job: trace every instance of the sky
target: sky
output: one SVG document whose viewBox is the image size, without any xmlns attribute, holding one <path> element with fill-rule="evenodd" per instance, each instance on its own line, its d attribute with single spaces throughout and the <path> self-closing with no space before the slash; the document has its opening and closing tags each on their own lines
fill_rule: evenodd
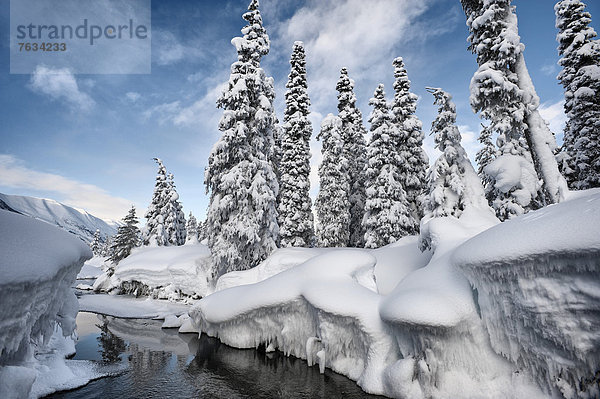
<svg viewBox="0 0 600 399">
<path fill-rule="evenodd" d="M 231 63 L 237 60 L 231 41 L 246 23 L 242 18 L 249 1 L 199 1 L 151 0 L 151 74 L 76 74 L 66 69 L 61 74 L 42 64 L 29 74 L 10 74 L 9 40 L 10 0 L 0 0 L 0 192 L 53 199 L 85 210 L 99 217 L 116 220 L 123 218 L 132 204 L 142 217 L 151 200 L 157 168 L 152 158 L 160 157 L 174 179 L 185 212 L 204 219 L 208 202 L 204 186 L 204 171 L 211 148 L 219 138 L 218 122 L 223 112 L 215 107 L 215 101 L 228 80 Z M 413 90 L 419 97 L 417 113 L 426 135 L 425 148 L 432 161 L 436 155 L 429 131 L 437 111 L 425 86 L 441 87 L 452 94 L 457 107 L 457 120 L 464 145 L 472 160 L 478 148 L 477 138 L 481 121 L 469 106 L 469 83 L 477 67 L 474 55 L 467 50 L 468 30 L 459 0 L 261 0 L 260 8 L 264 25 L 271 40 L 271 52 L 261 60 L 266 73 L 274 78 L 276 93 L 275 107 L 279 120 L 283 119 L 285 85 L 289 71 L 289 59 L 294 41 L 304 41 L 307 55 L 307 77 L 314 137 L 318 132 L 321 120 L 329 113 L 337 113 L 336 84 L 341 67 L 346 67 L 355 83 L 357 102 L 368 130 L 369 100 L 378 84 L 384 83 L 388 100 L 393 98 L 393 59 L 401 55 L 404 59 Z M 561 143 L 565 117 L 562 111 L 563 91 L 555 77 L 559 73 L 553 0 L 514 0 L 527 64 L 541 101 L 542 114 Z M 317 167 L 320 160 L 320 144 L 313 138 L 311 183 L 313 199 L 318 189 Z M 598 31 L 596 15 L 600 18 L 600 2 L 589 0 L 587 9 L 592 15 L 592 26 Z"/>
</svg>

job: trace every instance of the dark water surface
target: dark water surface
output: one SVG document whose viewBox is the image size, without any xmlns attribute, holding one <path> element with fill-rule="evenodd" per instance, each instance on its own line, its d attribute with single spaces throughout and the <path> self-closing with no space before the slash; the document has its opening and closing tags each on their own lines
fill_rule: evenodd
<svg viewBox="0 0 600 399">
<path fill-rule="evenodd" d="M 253 350 L 240 350 L 229 347 L 203 334 L 199 339 L 196 334 L 180 334 L 175 330 L 161 329 L 161 321 L 134 319 L 121 319 L 81 312 L 77 318 L 79 341 L 76 346 L 77 353 L 75 359 L 95 360 L 106 363 L 121 363 L 127 365 L 126 370 L 121 374 L 96 380 L 76 390 L 53 394 L 50 398 L 252 398 L 378 398 L 366 394 L 351 380 L 327 370 L 320 375 L 318 366 L 308 367 L 305 361 L 285 356 L 279 352 L 269 353 Z"/>
</svg>

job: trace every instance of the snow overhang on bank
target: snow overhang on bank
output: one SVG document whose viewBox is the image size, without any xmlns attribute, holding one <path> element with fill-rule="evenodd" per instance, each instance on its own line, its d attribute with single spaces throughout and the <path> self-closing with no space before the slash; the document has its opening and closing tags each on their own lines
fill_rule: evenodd
<svg viewBox="0 0 600 399">
<path fill-rule="evenodd" d="M 69 338 L 75 329 L 75 320 L 78 310 L 77 299 L 70 288 L 85 260 L 93 257 L 89 247 L 78 238 L 54 226 L 8 211 L 0 210 L 0 330 L 0 397 L 5 398 L 46 395 L 58 389 L 69 389 L 86 383 L 91 379 L 99 376 L 88 363 L 74 365 L 73 361 L 65 361 L 63 357 L 74 352 L 73 341 Z"/>
</svg>

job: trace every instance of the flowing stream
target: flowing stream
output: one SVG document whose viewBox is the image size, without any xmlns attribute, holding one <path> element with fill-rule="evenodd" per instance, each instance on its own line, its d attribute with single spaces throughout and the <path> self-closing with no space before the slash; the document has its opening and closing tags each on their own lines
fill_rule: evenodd
<svg viewBox="0 0 600 399">
<path fill-rule="evenodd" d="M 377 398 L 363 392 L 354 382 L 329 370 L 320 375 L 318 366 L 308 367 L 306 362 L 300 359 L 284 356 L 281 352 L 267 353 L 255 349 L 243 350 L 231 348 L 204 334 L 198 338 L 197 334 L 180 334 L 175 330 L 161 329 L 161 321 L 141 319 L 124 319 L 81 312 L 77 316 L 79 338 L 74 359 L 93 360 L 106 363 L 123 363 L 126 370 L 120 374 L 95 380 L 83 387 L 70 391 L 55 393 L 49 398 L 253 398 Z"/>
</svg>

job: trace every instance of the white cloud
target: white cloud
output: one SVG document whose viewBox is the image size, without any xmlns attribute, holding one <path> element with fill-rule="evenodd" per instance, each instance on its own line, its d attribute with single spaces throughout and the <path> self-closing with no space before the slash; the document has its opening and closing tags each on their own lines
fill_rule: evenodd
<svg viewBox="0 0 600 399">
<path fill-rule="evenodd" d="M 544 103 L 539 106 L 539 111 L 543 119 L 548 122 L 551 131 L 558 137 L 562 140 L 563 132 L 567 119 L 566 115 L 564 113 L 564 99 L 555 103 Z"/>
<path fill-rule="evenodd" d="M 422 41 L 440 32 L 432 27 L 424 27 L 415 23 L 416 19 L 428 9 L 433 0 L 416 1 L 406 0 L 311 0 L 299 9 L 288 19 L 276 23 L 273 28 L 273 49 L 276 53 L 289 54 L 293 41 L 298 40 L 304 41 L 307 57 L 309 90 L 313 107 L 325 112 L 322 108 L 330 103 L 341 67 L 348 67 L 350 77 L 358 81 L 366 80 L 373 87 L 373 82 L 392 73 L 391 63 L 396 54 L 397 46 L 412 41 Z"/>
<path fill-rule="evenodd" d="M 6 154 L 0 154 L 0 186 L 46 192 L 54 199 L 70 206 L 84 209 L 97 217 L 116 220 L 120 219 L 125 215 L 132 204 L 132 202 L 123 198 L 112 196 L 104 190 L 94 185 L 84 183 L 55 174 L 36 171 L 25 166 L 22 161 L 12 155 Z"/>
<path fill-rule="evenodd" d="M 157 118 L 160 124 L 168 122 L 180 127 L 187 127 L 204 125 L 209 124 L 216 127 L 219 115 L 215 104 L 218 97 L 228 83 L 222 83 L 212 88 L 201 98 L 188 106 L 182 106 L 180 101 L 176 101 L 169 103 L 165 103 L 153 106 L 144 112 L 143 116 L 147 119 L 153 116 Z"/>
<path fill-rule="evenodd" d="M 74 75 L 68 68 L 53 68 L 42 65 L 38 65 L 34 71 L 29 82 L 28 86 L 32 91 L 47 95 L 54 100 L 65 101 L 73 110 L 88 111 L 95 105 L 94 100 L 87 94 L 81 91 Z"/>
<path fill-rule="evenodd" d="M 556 76 L 556 75 L 558 72 L 558 68 L 557 64 L 553 63 L 549 64 L 547 64 L 542 66 L 540 69 L 543 74 L 550 76 Z"/>
<path fill-rule="evenodd" d="M 175 64 L 189 57 L 197 57 L 201 55 L 200 49 L 197 46 L 187 45 L 178 40 L 176 36 L 170 31 L 154 29 L 152 33 L 152 54 L 153 62 L 162 66 Z"/>
<path fill-rule="evenodd" d="M 128 100 L 132 102 L 135 102 L 140 99 L 141 95 L 140 93 L 134 92 L 127 92 L 125 95 Z"/>
</svg>

